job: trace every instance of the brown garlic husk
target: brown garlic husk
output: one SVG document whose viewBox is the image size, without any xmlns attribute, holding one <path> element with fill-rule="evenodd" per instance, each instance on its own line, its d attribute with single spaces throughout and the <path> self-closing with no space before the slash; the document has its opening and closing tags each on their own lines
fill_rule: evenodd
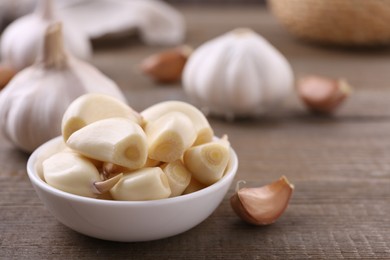
<svg viewBox="0 0 390 260">
<path fill-rule="evenodd" d="M 162 83 L 173 83 L 179 81 L 181 78 L 184 67 L 187 61 L 193 50 L 189 45 L 185 45 L 174 48 L 166 50 L 148 57 L 143 60 L 140 67 L 143 73 L 151 77 L 155 82 Z"/>
<path fill-rule="evenodd" d="M 105 180 L 120 173 L 127 172 L 131 170 L 124 168 L 126 167 L 121 166 L 108 162 L 104 162 L 102 166 L 102 173 Z"/>
<path fill-rule="evenodd" d="M 116 185 L 119 180 L 123 177 L 123 173 L 120 173 L 106 180 L 102 181 L 96 182 L 93 184 L 98 194 L 103 194 L 107 192 L 113 187 Z"/>
<path fill-rule="evenodd" d="M 16 73 L 16 71 L 8 66 L 4 65 L 0 65 L 0 90 L 2 90 L 14 76 Z"/>
<path fill-rule="evenodd" d="M 316 76 L 307 76 L 300 79 L 297 84 L 297 92 L 301 99 L 308 108 L 313 112 L 325 114 L 330 114 L 334 112 L 349 96 L 352 92 L 352 88 L 345 79 L 333 79 L 324 77 Z"/>
<path fill-rule="evenodd" d="M 268 225 L 274 223 L 283 213 L 286 209 L 294 189 L 294 186 L 289 182 L 285 176 L 283 176 L 278 180 L 262 187 L 248 188 L 243 188 L 239 189 L 240 182 L 237 183 L 237 188 L 236 193 L 232 196 L 230 200 L 232 208 L 239 217 L 246 222 L 255 225 Z"/>
</svg>

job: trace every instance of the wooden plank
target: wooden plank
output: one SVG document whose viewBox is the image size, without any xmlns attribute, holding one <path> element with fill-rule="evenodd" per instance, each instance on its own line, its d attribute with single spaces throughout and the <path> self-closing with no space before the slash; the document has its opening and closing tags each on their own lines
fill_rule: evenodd
<svg viewBox="0 0 390 260">
<path fill-rule="evenodd" d="M 253 8 L 221 8 L 181 7 L 189 26 L 188 42 L 195 46 L 237 26 L 250 26 L 265 36 L 288 57 L 297 75 L 318 73 L 333 77 L 344 75 L 355 86 L 356 92 L 334 117 L 318 117 L 308 114 L 297 99 L 291 98 L 285 110 L 273 116 L 229 122 L 216 118 L 209 118 L 218 136 L 227 133 L 240 159 L 239 171 L 235 180 L 244 179 L 251 181 L 248 185 L 262 185 L 284 174 L 297 186 L 288 209 L 278 222 L 266 227 L 254 227 L 241 222 L 230 209 L 229 200 L 234 191 L 233 185 L 222 203 L 208 219 L 188 232 L 168 239 L 141 243 L 118 243 L 93 239 L 74 232 L 57 222 L 43 206 L 36 195 L 27 177 L 25 167 L 28 156 L 14 149 L 0 137 L 0 259 L 86 259 L 131 258 L 153 259 L 157 258 L 216 259 L 337 259 L 345 258 L 380 259 L 390 258 L 390 123 L 390 91 L 387 86 L 390 81 L 389 66 L 390 50 L 386 49 L 376 51 L 328 49 L 304 44 L 290 37 L 265 10 Z M 179 84 L 158 86 L 138 72 L 137 65 L 145 56 L 163 49 L 145 47 L 134 42 L 117 48 L 97 48 L 93 63 L 120 84 L 134 109 L 141 110 L 154 103 L 169 99 L 188 100 Z"/>
</svg>

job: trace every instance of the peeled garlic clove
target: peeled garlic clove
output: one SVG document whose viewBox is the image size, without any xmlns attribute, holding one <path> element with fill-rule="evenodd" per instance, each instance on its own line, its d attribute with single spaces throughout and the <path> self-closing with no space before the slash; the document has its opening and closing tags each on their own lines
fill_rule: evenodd
<svg viewBox="0 0 390 260">
<path fill-rule="evenodd" d="M 197 137 L 194 145 L 196 145 L 208 142 L 212 140 L 214 134 L 212 129 L 208 121 L 202 112 L 192 105 L 185 102 L 179 101 L 166 101 L 154 105 L 148 108 L 141 112 L 141 114 L 146 122 L 152 122 L 156 120 L 162 116 L 170 112 L 180 112 L 188 116 L 194 125 L 195 129 L 197 133 Z"/>
<path fill-rule="evenodd" d="M 66 141 L 72 133 L 93 122 L 104 119 L 115 117 L 120 117 L 127 118 L 140 125 L 142 121 L 140 114 L 135 111 L 122 101 L 110 96 L 96 93 L 89 93 L 78 98 L 71 103 L 65 112 L 62 121 L 62 134 L 65 141 Z"/>
<path fill-rule="evenodd" d="M 229 161 L 230 145 L 227 139 L 226 135 L 222 139 L 211 142 L 197 146 L 193 146 L 184 153 L 183 161 L 184 159 L 184 164 L 189 170 L 192 174 L 192 176 L 200 182 L 206 185 L 210 185 L 216 182 L 221 179 L 227 166 Z"/>
<path fill-rule="evenodd" d="M 16 71 L 9 67 L 8 66 L 0 65 L 0 90 L 2 90 L 9 82 L 15 75 L 16 73 Z"/>
<path fill-rule="evenodd" d="M 192 177 L 189 184 L 183 192 L 182 194 L 189 194 L 198 191 L 208 186 L 206 185 L 201 183 L 194 178 Z"/>
<path fill-rule="evenodd" d="M 181 158 L 185 150 L 189 148 L 194 142 L 196 138 L 196 132 L 192 121 L 184 114 L 180 112 L 171 112 L 162 116 L 155 121 L 151 121 L 147 123 L 144 129 L 148 140 L 148 154 L 151 159 L 164 162 L 172 162 Z"/>
<path fill-rule="evenodd" d="M 66 143 L 69 147 L 86 156 L 94 159 L 119 165 L 131 169 L 136 169 L 140 168 L 145 164 L 147 157 L 147 143 L 146 136 L 142 129 L 139 125 L 128 119 L 122 118 L 110 118 L 94 122 L 73 133 L 69 138 Z"/>
<path fill-rule="evenodd" d="M 60 142 L 58 142 L 54 145 L 49 146 L 45 149 L 40 152 L 37 157 L 34 167 L 38 175 L 42 180 L 44 179 L 43 172 L 43 162 L 55 154 L 63 151 L 67 148 L 65 143 L 62 141 Z"/>
<path fill-rule="evenodd" d="M 177 48 L 166 50 L 162 52 L 153 55 L 149 57 L 142 61 L 141 66 L 141 70 L 147 75 L 151 77 L 154 81 L 163 83 L 167 83 L 179 81 L 181 78 L 183 70 L 187 60 L 190 55 L 192 51 L 191 47 L 185 45 Z"/>
<path fill-rule="evenodd" d="M 53 7 L 54 2 L 51 0 L 39 0 L 36 10 L 31 14 L 19 18 L 11 23 L 4 31 L 0 43 L 0 49 L 2 60 L 12 68 L 18 71 L 23 69 L 33 64 L 40 50 L 40 44 L 47 28 L 53 22 L 59 21 Z M 69 21 L 64 21 L 64 36 L 66 48 L 74 55 L 82 59 L 89 59 L 91 56 L 91 46 L 87 36 Z"/>
<path fill-rule="evenodd" d="M 93 92 L 109 95 L 126 102 L 126 99 L 116 84 L 90 65 L 78 60 L 65 52 L 62 43 L 61 25 L 57 23 L 50 26 L 47 30 L 42 47 L 41 54 L 34 65 L 19 72 L 7 86 L 7 87 L 0 92 L 0 128 L 5 137 L 17 147 L 27 152 L 31 152 L 39 146 L 49 140 L 61 134 L 61 128 L 62 116 L 71 102 L 82 94 Z"/>
<path fill-rule="evenodd" d="M 76 153 L 64 152 L 58 152 L 43 162 L 43 170 L 44 180 L 51 186 L 60 190 L 70 193 L 82 196 L 96 198 L 99 192 L 94 188 L 93 183 L 101 181 L 98 170 L 96 168 L 88 159 Z"/>
<path fill-rule="evenodd" d="M 110 191 L 112 197 L 116 200 L 137 201 L 150 200 L 154 200 L 166 198 L 170 197 L 171 191 L 169 185 L 168 180 L 161 168 L 157 167 L 152 167 L 150 168 L 143 168 L 136 171 L 130 173 L 126 173 L 121 179 Z"/>
<path fill-rule="evenodd" d="M 282 106 L 284 101 L 293 93 L 293 72 L 288 61 L 279 51 L 260 35 L 248 28 L 239 28 L 209 41 L 197 48 L 191 55 L 185 66 L 182 79 L 185 92 L 196 105 L 207 110 L 212 114 L 223 116 L 229 119 L 239 116 L 256 116 L 263 113 L 272 112 Z"/>
<path fill-rule="evenodd" d="M 154 160 L 148 157 L 146 162 L 144 166 L 142 167 L 155 167 L 159 166 L 162 162 L 160 161 Z"/>
<path fill-rule="evenodd" d="M 283 176 L 278 180 L 265 186 L 256 188 L 244 188 L 240 189 L 232 196 L 230 200 L 232 208 L 239 217 L 250 224 L 259 225 L 267 225 L 275 222 L 280 217 L 287 207 L 294 188 L 294 186 L 288 182 L 287 178 Z"/>
<path fill-rule="evenodd" d="M 352 88 L 345 79 L 340 79 L 337 80 L 323 77 L 315 76 L 307 76 L 300 79 L 297 85 L 297 90 L 299 95 L 307 107 L 311 110 L 315 112 L 323 113 L 327 114 L 331 113 L 339 107 L 343 102 L 352 92 Z"/>
<path fill-rule="evenodd" d="M 168 179 L 169 185 L 171 189 L 171 193 L 170 197 L 173 197 L 178 196 L 182 194 L 189 184 L 191 180 L 191 174 L 184 165 L 181 160 L 179 160 L 169 163 L 166 164 L 161 167 L 166 175 Z"/>
</svg>

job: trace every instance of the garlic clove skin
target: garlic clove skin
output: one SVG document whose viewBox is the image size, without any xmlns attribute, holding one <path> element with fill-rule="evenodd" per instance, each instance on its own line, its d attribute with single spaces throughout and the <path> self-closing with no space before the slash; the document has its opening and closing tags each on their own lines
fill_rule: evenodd
<svg viewBox="0 0 390 260">
<path fill-rule="evenodd" d="M 110 118 L 97 121 L 88 125 L 73 133 L 68 139 L 66 143 L 69 147 L 82 154 L 93 159 L 105 162 L 109 162 L 131 169 L 136 169 L 140 168 L 145 164 L 147 157 L 147 141 L 146 136 L 142 129 L 139 125 L 128 119 L 122 118 Z"/>
<path fill-rule="evenodd" d="M 333 79 L 324 77 L 314 76 L 307 76 L 300 79 L 297 84 L 297 91 L 300 97 L 305 104 L 310 110 L 314 112 L 326 114 L 330 114 L 336 110 L 352 93 L 352 88 L 345 79 Z"/>
<path fill-rule="evenodd" d="M 183 84 L 185 92 L 197 106 L 208 111 L 212 114 L 228 118 L 255 116 L 264 113 L 269 113 L 279 108 L 288 97 L 293 94 L 294 76 L 290 65 L 285 57 L 265 39 L 248 28 L 239 28 L 207 42 L 196 49 L 191 55 L 185 66 L 183 74 Z"/>
<path fill-rule="evenodd" d="M 121 173 L 128 172 L 129 172 L 132 170 L 125 167 L 114 164 L 110 162 L 104 162 L 102 166 L 102 170 L 103 178 L 104 180 L 109 179 Z"/>
<path fill-rule="evenodd" d="M 31 152 L 45 142 L 61 134 L 61 127 L 62 117 L 67 108 L 72 101 L 83 94 L 92 92 L 109 95 L 126 103 L 126 99 L 117 85 L 92 66 L 72 56 L 64 51 L 62 43 L 61 25 L 54 24 L 47 29 L 41 52 L 35 64 L 19 72 L 0 93 L 0 127 L 3 135 L 17 147 L 27 152 Z"/>
<path fill-rule="evenodd" d="M 123 176 L 123 173 L 120 173 L 108 179 L 102 181 L 96 182 L 93 184 L 98 193 L 103 194 L 108 192 L 120 181 Z"/>
<path fill-rule="evenodd" d="M 148 168 L 143 168 L 136 171 L 130 173 L 126 173 L 121 179 L 110 191 L 112 197 L 116 200 L 135 201 L 154 200 L 166 198 L 170 197 L 171 191 L 169 185 L 168 180 L 161 168 L 157 167 L 152 167 Z"/>
<path fill-rule="evenodd" d="M 99 192 L 93 188 L 93 183 L 101 181 L 98 170 L 96 168 L 88 159 L 76 153 L 64 152 L 59 152 L 50 157 L 43 162 L 43 170 L 44 180 L 51 186 L 63 191 L 77 195 L 88 197 L 96 198 Z"/>
<path fill-rule="evenodd" d="M 203 113 L 194 106 L 188 103 L 180 101 L 165 101 L 153 105 L 141 112 L 141 116 L 144 118 L 145 122 L 151 122 L 156 120 L 162 116 L 168 113 L 173 112 L 180 112 L 188 116 L 194 125 L 195 129 L 197 133 L 197 137 L 193 145 L 198 145 L 204 143 L 212 141 L 214 133 L 207 119 Z"/>
<path fill-rule="evenodd" d="M 142 117 L 135 111 L 126 104 L 115 98 L 110 96 L 96 93 L 90 93 L 79 97 L 71 103 L 65 112 L 62 121 L 62 134 L 65 141 L 76 131 L 89 124 L 100 120 L 115 117 L 120 117 L 127 118 L 138 124 L 142 124 Z"/>
<path fill-rule="evenodd" d="M 139 14 L 144 14 L 140 17 L 139 24 L 139 29 L 141 33 L 141 37 L 147 45 L 173 45 L 181 43 L 185 37 L 185 32 L 186 28 L 183 16 L 173 8 L 164 2 L 155 0 L 136 0 L 133 8 L 139 8 Z"/>
<path fill-rule="evenodd" d="M 150 76 L 155 82 L 162 83 L 172 83 L 180 80 L 182 75 L 183 70 L 188 58 L 193 51 L 191 47 L 185 45 L 172 49 L 166 50 L 162 52 L 152 55 L 143 60 L 140 67 L 144 74 Z"/>
<path fill-rule="evenodd" d="M 40 50 L 42 39 L 48 26 L 52 23 L 59 20 L 52 5 L 54 4 L 52 0 L 39 0 L 36 10 L 31 14 L 19 18 L 11 23 L 3 32 L 0 42 L 0 51 L 3 62 L 15 70 L 19 71 L 33 64 Z M 90 59 L 92 52 L 92 48 L 87 36 L 69 21 L 64 21 L 64 37 L 66 48 L 75 56 L 82 59 Z"/>
<path fill-rule="evenodd" d="M 134 0 L 130 1 L 114 0 L 96 0 L 94 1 L 86 1 L 82 3 L 68 4 L 61 12 L 65 19 L 74 21 L 88 34 L 91 39 L 97 39 L 109 35 L 113 35 L 131 31 L 138 31 L 143 41 L 149 45 L 175 45 L 179 44 L 184 40 L 186 28 L 184 19 L 181 13 L 163 1 L 151 0 Z M 101 17 L 110 17 L 109 22 Z"/>
<path fill-rule="evenodd" d="M 256 188 L 244 188 L 237 190 L 230 200 L 231 206 L 236 214 L 244 221 L 254 225 L 266 225 L 274 223 L 283 213 L 287 207 L 294 189 L 294 186 L 283 176 L 278 180 L 270 184 Z"/>
</svg>

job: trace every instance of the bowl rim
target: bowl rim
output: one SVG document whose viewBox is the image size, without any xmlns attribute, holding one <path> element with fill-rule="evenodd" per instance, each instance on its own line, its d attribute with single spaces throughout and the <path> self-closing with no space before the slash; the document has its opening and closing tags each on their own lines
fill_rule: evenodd
<svg viewBox="0 0 390 260">
<path fill-rule="evenodd" d="M 122 206 L 144 206 L 146 207 L 160 205 L 158 206 L 187 201 L 198 198 L 218 190 L 235 177 L 238 169 L 238 158 L 236 153 L 232 147 L 230 147 L 230 159 L 228 165 L 228 170 L 220 180 L 213 184 L 207 187 L 195 192 L 178 196 L 177 197 L 167 198 L 157 200 L 137 201 L 102 200 L 104 199 L 91 198 L 73 194 L 60 190 L 51 186 L 39 177 L 35 167 L 35 163 L 39 154 L 46 148 L 61 140 L 63 136 L 58 136 L 46 142 L 37 148 L 29 157 L 27 163 L 27 173 L 32 184 L 42 190 L 55 196 L 71 201 L 101 205 Z"/>
</svg>

